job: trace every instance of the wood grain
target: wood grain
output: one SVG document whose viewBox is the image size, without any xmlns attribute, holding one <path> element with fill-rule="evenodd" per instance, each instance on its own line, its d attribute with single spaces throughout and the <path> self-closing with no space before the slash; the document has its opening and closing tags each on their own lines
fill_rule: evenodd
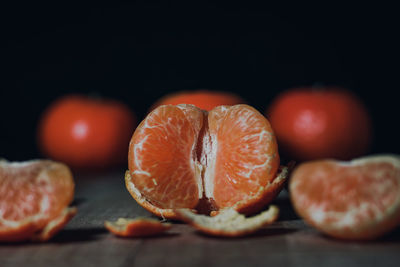
<svg viewBox="0 0 400 267">
<path fill-rule="evenodd" d="M 114 220 L 120 217 L 152 216 L 137 205 L 124 187 L 124 172 L 93 175 L 76 175 L 77 190 L 74 204 L 78 206 L 78 215 L 54 238 L 48 243 L 0 244 L 0 266 L 94 266 L 98 267 L 105 266 L 233 266 L 331 266 L 399 266 L 400 258 L 400 229 L 377 241 L 364 243 L 339 241 L 323 236 L 308 226 L 293 213 L 287 195 L 283 192 L 275 202 L 281 209 L 281 216 L 279 221 L 251 236 L 235 239 L 218 238 L 202 235 L 185 224 L 175 223 L 171 231 L 158 237 L 130 239 L 118 238 L 108 233 L 103 226 L 104 220 Z"/>
</svg>

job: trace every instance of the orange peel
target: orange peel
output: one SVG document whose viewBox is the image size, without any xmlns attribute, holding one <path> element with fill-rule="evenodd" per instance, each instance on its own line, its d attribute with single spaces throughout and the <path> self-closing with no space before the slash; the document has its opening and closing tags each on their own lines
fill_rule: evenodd
<svg viewBox="0 0 400 267">
<path fill-rule="evenodd" d="M 139 218 L 141 217 L 133 219 L 125 218 L 120 218 L 116 221 L 113 222 L 109 221 L 104 221 L 105 228 L 115 235 L 122 237 L 142 237 L 153 236 L 158 235 L 170 229 L 173 224 L 162 222 L 158 220 L 150 218 Z"/>
<path fill-rule="evenodd" d="M 246 217 L 242 214 L 238 213 L 234 208 L 225 208 L 220 210 L 218 214 L 214 216 L 210 216 L 198 214 L 189 209 L 176 209 L 175 214 L 183 221 L 191 225 L 198 230 L 208 235 L 224 237 L 238 237 L 251 234 L 259 230 L 263 227 L 272 223 L 277 220 L 279 213 L 278 207 L 274 205 L 270 205 L 268 209 L 257 215 L 250 217 Z"/>
</svg>

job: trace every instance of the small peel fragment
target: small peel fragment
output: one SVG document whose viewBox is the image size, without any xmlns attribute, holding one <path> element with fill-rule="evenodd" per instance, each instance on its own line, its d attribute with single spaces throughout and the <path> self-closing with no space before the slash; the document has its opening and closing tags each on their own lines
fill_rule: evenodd
<svg viewBox="0 0 400 267">
<path fill-rule="evenodd" d="M 75 207 L 66 207 L 59 216 L 48 223 L 41 231 L 37 233 L 32 236 L 31 240 L 34 241 L 44 242 L 49 240 L 61 230 L 62 230 L 67 223 L 75 216 L 77 212 L 77 208 Z"/>
<path fill-rule="evenodd" d="M 242 214 L 238 213 L 233 207 L 220 210 L 218 214 L 214 216 L 200 215 L 195 213 L 189 209 L 176 209 L 175 212 L 181 220 L 191 225 L 202 232 L 209 235 L 225 237 L 237 237 L 251 234 L 257 231 L 263 227 L 276 221 L 279 215 L 279 210 L 277 206 L 271 205 L 269 209 L 257 215 L 250 217 L 246 217 Z"/>
<path fill-rule="evenodd" d="M 156 219 L 139 217 L 134 219 L 126 218 L 120 218 L 116 221 L 112 222 L 106 220 L 104 224 L 106 229 L 117 236 L 124 237 L 141 237 L 154 236 L 163 233 L 171 228 L 172 224 L 168 223 L 163 223 Z"/>
</svg>

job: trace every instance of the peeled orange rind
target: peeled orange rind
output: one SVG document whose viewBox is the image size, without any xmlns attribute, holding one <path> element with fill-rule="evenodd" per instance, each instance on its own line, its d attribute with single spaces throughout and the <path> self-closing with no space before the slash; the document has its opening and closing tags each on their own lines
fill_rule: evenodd
<svg viewBox="0 0 400 267">
<path fill-rule="evenodd" d="M 47 224 L 44 229 L 39 232 L 35 233 L 32 237 L 31 240 L 36 241 L 40 241 L 42 242 L 47 241 L 50 239 L 62 229 L 63 229 L 66 224 L 75 216 L 77 212 L 77 208 L 75 207 L 68 207 L 63 210 L 63 211 L 60 216 L 54 219 Z"/>
<path fill-rule="evenodd" d="M 237 202 L 233 207 L 236 211 L 245 214 L 252 214 L 260 210 L 276 198 L 276 197 L 281 191 L 289 175 L 290 167 L 284 166 L 280 166 L 276 177 L 273 181 L 269 183 L 264 187 L 260 187 L 259 191 L 255 195 L 251 196 L 247 200 Z"/>
<path fill-rule="evenodd" d="M 246 217 L 242 214 L 238 213 L 234 208 L 227 208 L 220 210 L 218 214 L 214 216 L 200 215 L 195 213 L 189 209 L 178 209 L 174 211 L 180 219 L 206 234 L 214 236 L 229 237 L 237 237 L 251 234 L 257 231 L 263 227 L 272 223 L 277 220 L 279 213 L 278 206 L 272 205 L 265 211 L 252 217 Z"/>
<path fill-rule="evenodd" d="M 365 157 L 346 162 L 331 160 L 314 161 L 302 164 L 295 169 L 291 178 L 289 187 L 292 203 L 297 213 L 308 223 L 327 235 L 342 239 L 359 240 L 375 239 L 392 230 L 400 224 L 400 157 L 395 155 L 378 155 Z"/>
<path fill-rule="evenodd" d="M 171 228 L 172 224 L 168 223 L 163 223 L 158 220 L 149 218 L 137 218 L 133 219 L 123 218 L 119 218 L 118 220 L 113 222 L 107 220 L 104 225 L 110 232 L 117 236 L 124 237 L 144 237 L 157 235 L 163 233 Z"/>
<path fill-rule="evenodd" d="M 237 211 L 243 214 L 253 214 L 258 211 L 272 201 L 279 194 L 288 178 L 289 174 L 290 168 L 286 166 L 281 166 L 276 178 L 270 183 L 265 187 L 261 187 L 257 193 L 247 199 L 243 201 L 237 202 L 233 207 Z M 176 213 L 176 209 L 162 209 L 157 207 L 150 202 L 135 188 L 134 184 L 130 182 L 130 176 L 129 171 L 125 171 L 125 176 L 126 186 L 131 195 L 136 201 L 139 204 L 144 208 L 150 212 L 161 218 L 174 220 L 178 220 L 181 218 Z M 220 212 L 218 211 L 211 211 L 211 215 L 214 216 Z"/>
<path fill-rule="evenodd" d="M 9 162 L 1 159 L 0 167 L 0 242 L 16 242 L 30 240 L 44 241 L 49 239 L 67 223 L 73 216 L 76 212 L 76 208 L 67 208 L 72 200 L 74 195 L 74 182 L 70 169 L 64 164 L 48 160 L 34 160 L 22 162 Z"/>
<path fill-rule="evenodd" d="M 136 201 L 137 203 L 150 212 L 159 217 L 165 219 L 169 219 L 174 220 L 178 219 L 173 209 L 165 209 L 159 208 L 154 205 L 149 201 L 136 189 L 134 184 L 131 181 L 131 177 L 129 171 L 125 171 L 125 180 L 126 186 L 128 190 L 131 195 Z"/>
</svg>

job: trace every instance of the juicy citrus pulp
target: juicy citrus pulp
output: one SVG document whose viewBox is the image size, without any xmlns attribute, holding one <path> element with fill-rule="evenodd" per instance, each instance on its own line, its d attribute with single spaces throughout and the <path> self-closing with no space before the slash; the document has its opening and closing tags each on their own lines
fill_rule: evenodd
<svg viewBox="0 0 400 267">
<path fill-rule="evenodd" d="M 0 241 L 22 241 L 31 239 L 44 241 L 48 239 L 64 226 L 69 219 L 76 213 L 76 209 L 69 209 L 68 206 L 73 199 L 74 191 L 74 184 L 71 172 L 66 165 L 47 160 L 35 160 L 23 162 L 13 163 L 0 160 Z"/>
<path fill-rule="evenodd" d="M 292 202 L 298 214 L 304 218 L 307 222 L 328 235 L 345 239 L 373 239 L 391 230 L 400 223 L 400 158 L 396 156 L 384 155 L 386 156 L 371 156 L 357 159 L 347 162 L 328 160 L 315 161 L 301 164 L 294 171 L 290 181 L 290 191 Z"/>
<path fill-rule="evenodd" d="M 134 198 L 143 206 L 154 213 L 169 218 L 174 218 L 174 208 L 194 208 L 205 213 L 234 205 L 239 202 L 251 212 L 255 211 L 251 206 L 258 210 L 271 200 L 270 195 L 279 192 L 285 179 L 281 179 L 279 185 L 271 192 L 270 185 L 274 183 L 279 165 L 279 158 L 276 140 L 272 129 L 266 118 L 253 108 L 247 105 L 219 106 L 208 112 L 199 109 L 192 105 L 165 105 L 157 108 L 144 119 L 137 128 L 131 140 L 129 151 L 129 171 L 126 175 L 126 186 Z"/>
</svg>

